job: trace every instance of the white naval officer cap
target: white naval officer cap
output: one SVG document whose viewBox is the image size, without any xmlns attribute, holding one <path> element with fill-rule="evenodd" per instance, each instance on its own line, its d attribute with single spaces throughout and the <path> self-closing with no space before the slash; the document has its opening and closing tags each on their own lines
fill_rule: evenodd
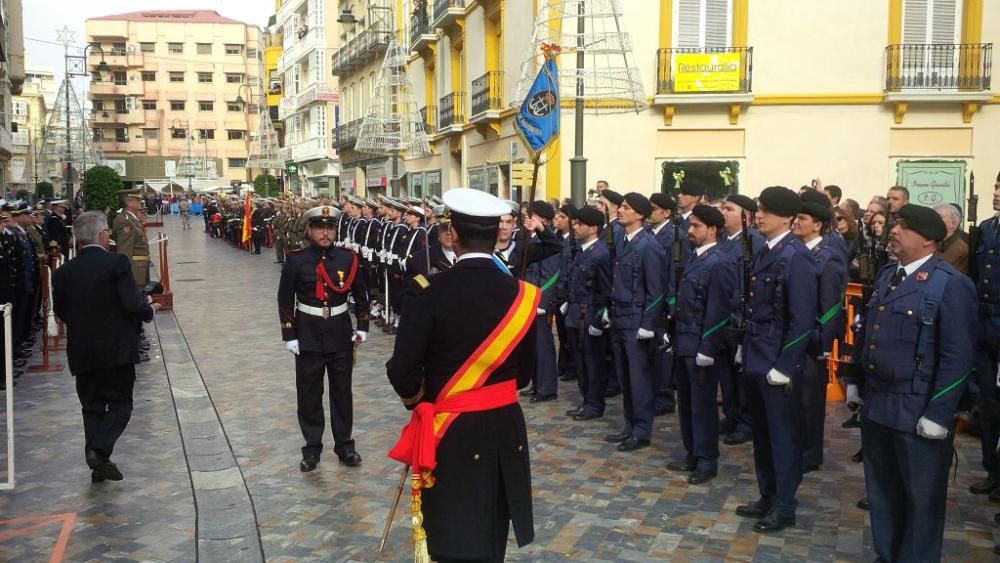
<svg viewBox="0 0 1000 563">
<path fill-rule="evenodd" d="M 334 206 L 317 206 L 308 210 L 303 214 L 303 218 L 307 221 L 309 225 L 319 225 L 323 224 L 330 225 L 336 225 L 339 218 L 342 212 Z"/>
<path fill-rule="evenodd" d="M 449 212 L 449 217 L 453 220 L 458 219 L 479 222 L 498 222 L 500 217 L 511 213 L 510 207 L 502 200 L 486 192 L 467 188 L 457 188 L 446 191 L 443 196 L 443 201 Z"/>
</svg>

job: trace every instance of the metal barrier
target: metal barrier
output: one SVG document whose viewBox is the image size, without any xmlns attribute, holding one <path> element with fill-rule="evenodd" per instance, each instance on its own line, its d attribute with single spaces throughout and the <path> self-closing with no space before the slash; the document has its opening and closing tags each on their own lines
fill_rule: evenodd
<svg viewBox="0 0 1000 563">
<path fill-rule="evenodd" d="M 7 461 L 6 480 L 0 483 L 0 490 L 12 490 L 15 485 L 15 462 L 13 392 L 14 388 L 13 375 L 12 313 L 13 307 L 11 303 L 0 305 L 3 317 L 4 337 L 4 352 L 5 383 L 6 387 L 5 396 L 5 427 L 7 439 Z"/>
<path fill-rule="evenodd" d="M 42 364 L 27 367 L 26 371 L 29 373 L 58 373 L 62 372 L 64 367 L 62 364 L 50 363 L 49 326 L 48 318 L 51 308 L 51 266 L 52 262 L 50 258 L 50 264 L 43 264 L 40 268 L 40 275 L 42 294 L 42 299 L 41 306 L 43 323 L 42 324 L 42 337 L 41 342 L 42 360 Z"/>
</svg>

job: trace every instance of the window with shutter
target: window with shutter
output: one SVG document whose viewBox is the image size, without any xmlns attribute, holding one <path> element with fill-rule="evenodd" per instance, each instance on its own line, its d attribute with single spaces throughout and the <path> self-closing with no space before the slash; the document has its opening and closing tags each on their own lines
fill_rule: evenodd
<svg viewBox="0 0 1000 563">
<path fill-rule="evenodd" d="M 673 18 L 675 23 L 672 40 L 674 48 L 698 49 L 728 47 L 731 43 L 732 29 L 732 0 L 675 0 L 673 6 L 674 11 Z"/>
<path fill-rule="evenodd" d="M 945 88 L 957 86 L 959 61 L 959 50 L 957 46 L 961 40 L 961 0 L 904 0 L 903 11 L 902 47 L 900 64 L 903 83 L 911 88 Z"/>
</svg>

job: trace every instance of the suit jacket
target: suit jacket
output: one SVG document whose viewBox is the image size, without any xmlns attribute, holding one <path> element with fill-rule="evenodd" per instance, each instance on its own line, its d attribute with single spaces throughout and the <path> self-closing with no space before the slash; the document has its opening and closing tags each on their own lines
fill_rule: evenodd
<svg viewBox="0 0 1000 563">
<path fill-rule="evenodd" d="M 71 373 L 75 375 L 139 362 L 138 333 L 140 322 L 152 320 L 154 312 L 136 285 L 128 258 L 121 254 L 111 253 L 97 247 L 86 247 L 77 256 L 55 271 L 52 279 L 54 312 L 67 326 L 67 354 Z"/>
<path fill-rule="evenodd" d="M 940 251 L 936 254 L 944 260 L 952 265 L 955 269 L 964 274 L 968 273 L 969 245 L 961 236 L 960 231 L 957 231 L 940 243 Z"/>
</svg>

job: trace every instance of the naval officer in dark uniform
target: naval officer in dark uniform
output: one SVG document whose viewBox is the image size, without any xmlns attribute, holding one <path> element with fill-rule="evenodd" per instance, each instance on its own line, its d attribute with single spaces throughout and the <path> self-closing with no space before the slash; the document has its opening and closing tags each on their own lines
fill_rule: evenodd
<svg viewBox="0 0 1000 563">
<path fill-rule="evenodd" d="M 431 276 L 429 283 L 408 304 L 408 313 L 402 318 L 392 357 L 386 365 L 389 380 L 407 408 L 415 413 L 390 457 L 409 464 L 418 476 L 433 473 L 433 483 L 426 479 L 416 490 L 412 506 L 419 506 L 429 556 L 439 563 L 460 561 L 503 562 L 511 522 L 519 547 L 534 540 L 528 443 L 523 413 L 517 401 L 517 389 L 529 385 L 535 368 L 535 312 L 542 294 L 538 288 L 517 280 L 493 254 L 500 218 L 511 209 L 495 196 L 471 189 L 451 189 L 443 195 L 451 223 L 440 228 L 451 230 L 458 261 L 455 267 Z M 434 419 L 448 413 L 441 428 L 435 431 Z"/>
<path fill-rule="evenodd" d="M 934 562 L 941 560 L 945 520 L 948 475 L 953 453 L 954 414 L 975 361 L 977 302 L 973 281 L 933 254 L 939 241 L 945 239 L 946 229 L 942 218 L 931 208 L 908 204 L 899 209 L 897 223 L 890 233 L 889 250 L 899 261 L 884 267 L 878 274 L 875 293 L 863 309 L 861 327 L 854 338 L 860 358 L 845 371 L 853 384 L 863 377 L 862 441 L 873 545 L 879 561 Z"/>
<path fill-rule="evenodd" d="M 282 268 L 278 291 L 279 318 L 286 349 L 295 355 L 296 385 L 299 423 L 306 445 L 302 449 L 301 471 L 308 472 L 316 468 L 323 448 L 322 436 L 326 425 L 323 405 L 324 373 L 329 381 L 331 418 L 335 452 L 341 462 L 349 466 L 357 466 L 362 462 L 352 438 L 353 411 L 352 392 L 353 355 L 355 346 L 366 340 L 369 322 L 369 300 L 362 276 L 358 274 L 359 258 L 352 250 L 334 246 L 340 211 L 330 206 L 320 206 L 306 211 L 308 246 L 300 250 L 290 251 Z M 356 330 L 352 325 L 347 305 L 348 291 L 353 296 L 357 321 Z"/>
</svg>

